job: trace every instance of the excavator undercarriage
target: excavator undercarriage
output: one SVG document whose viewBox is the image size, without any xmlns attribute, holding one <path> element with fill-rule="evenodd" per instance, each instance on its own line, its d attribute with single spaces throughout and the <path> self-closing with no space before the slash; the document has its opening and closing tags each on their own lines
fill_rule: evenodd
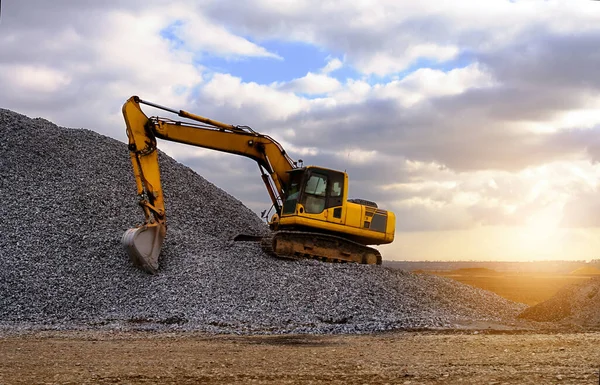
<svg viewBox="0 0 600 385">
<path fill-rule="evenodd" d="M 378 250 L 338 236 L 313 232 L 297 231 L 278 231 L 266 236 L 256 236 L 241 234 L 235 237 L 234 241 L 258 242 L 264 252 L 271 256 L 278 258 L 295 260 L 300 259 L 314 259 L 319 261 L 335 263 L 382 264 L 382 258 Z"/>
<path fill-rule="evenodd" d="M 292 259 L 304 259 L 302 258 L 314 259 L 325 262 L 342 263 L 377 264 L 381 264 L 382 259 L 378 250 L 357 243 L 337 236 L 323 234 L 311 232 L 287 231 L 280 231 L 275 233 L 270 237 L 265 237 L 261 242 L 261 246 L 263 250 L 270 255 L 277 257 Z"/>
</svg>

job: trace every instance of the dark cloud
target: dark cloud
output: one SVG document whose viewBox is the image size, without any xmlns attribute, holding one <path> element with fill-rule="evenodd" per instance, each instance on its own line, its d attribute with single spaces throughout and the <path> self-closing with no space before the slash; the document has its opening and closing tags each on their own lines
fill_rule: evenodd
<svg viewBox="0 0 600 385">
<path fill-rule="evenodd" d="M 504 83 L 508 82 L 525 87 L 532 87 L 539 90 L 544 89 L 552 93 L 558 93 L 570 90 L 596 90 L 600 85 L 600 77 L 595 76 L 600 60 L 600 54 L 597 49 L 600 31 L 598 30 L 559 34 L 548 30 L 547 27 L 539 28 L 524 32 L 520 39 L 515 39 L 513 43 L 500 49 L 477 55 L 479 61 L 492 69 L 497 79 Z"/>
</svg>

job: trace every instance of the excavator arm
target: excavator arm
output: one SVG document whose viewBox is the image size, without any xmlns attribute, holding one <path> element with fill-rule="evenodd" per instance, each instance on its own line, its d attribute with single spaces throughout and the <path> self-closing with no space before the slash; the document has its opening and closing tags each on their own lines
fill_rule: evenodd
<svg viewBox="0 0 600 385">
<path fill-rule="evenodd" d="M 281 202 L 285 199 L 290 171 L 296 168 L 296 164 L 286 153 L 280 144 L 268 136 L 260 134 L 245 126 L 234 126 L 216 121 L 181 110 L 175 110 L 142 100 L 136 96 L 132 96 L 123 106 L 122 110 L 126 124 L 130 152 L 140 205 L 144 211 L 145 221 L 143 225 L 126 231 L 122 240 L 133 264 L 150 273 L 155 273 L 158 269 L 158 259 L 166 231 L 165 209 L 158 161 L 157 138 L 244 156 L 255 160 L 259 166 L 262 178 L 275 208 L 279 213 Z M 140 104 L 144 104 L 170 112 L 194 122 L 185 122 L 156 117 L 148 118 L 141 109 Z"/>
</svg>

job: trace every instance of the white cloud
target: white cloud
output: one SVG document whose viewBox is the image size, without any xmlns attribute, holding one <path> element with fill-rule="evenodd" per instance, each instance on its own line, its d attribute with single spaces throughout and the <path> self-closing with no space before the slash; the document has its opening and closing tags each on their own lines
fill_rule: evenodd
<svg viewBox="0 0 600 385">
<path fill-rule="evenodd" d="M 289 82 L 278 85 L 279 89 L 296 93 L 313 94 L 327 94 L 335 91 L 341 88 L 340 81 L 325 74 L 317 74 L 310 72 L 303 77 L 295 79 Z"/>
<path fill-rule="evenodd" d="M 172 28 L 174 34 L 185 43 L 183 44 L 193 51 L 208 52 L 216 55 L 228 57 L 264 57 L 278 59 L 282 59 L 279 55 L 269 52 L 264 48 L 244 38 L 231 33 L 221 25 L 217 24 L 200 14 L 195 14 L 185 13 Z"/>
<path fill-rule="evenodd" d="M 367 74 L 374 74 L 382 76 L 392 73 L 400 72 L 414 63 L 419 59 L 429 59 L 435 62 L 443 62 L 448 61 L 458 56 L 459 50 L 457 46 L 444 46 L 433 44 L 415 44 L 417 45 L 405 47 L 401 52 L 390 53 L 389 51 L 380 51 L 365 57 L 356 59 L 355 64 L 358 69 Z"/>
<path fill-rule="evenodd" d="M 46 94 L 59 91 L 63 87 L 67 86 L 71 83 L 72 79 L 66 72 L 43 66 L 23 65 L 8 65 L 6 66 L 0 66 L 2 75 L 0 75 L 2 82 L 10 84 L 9 88 L 23 90 L 24 92 L 39 93 L 44 93 Z"/>
<path fill-rule="evenodd" d="M 273 122 L 284 120 L 292 114 L 306 109 L 310 102 L 290 91 L 280 91 L 273 87 L 252 82 L 243 82 L 240 78 L 227 74 L 214 74 L 212 78 L 199 90 L 201 102 L 197 102 L 202 107 L 208 101 L 212 107 L 220 107 L 219 115 L 225 115 L 234 116 L 240 120 L 240 124 L 244 120 L 250 124 L 254 121 L 260 122 L 269 121 Z M 231 110 L 247 111 L 245 115 Z"/>
<path fill-rule="evenodd" d="M 367 164 L 373 160 L 377 157 L 377 151 L 373 150 L 369 151 L 365 151 L 361 149 L 356 147 L 357 148 L 350 148 L 335 152 L 335 155 L 343 158 L 345 157 L 348 163 Z"/>
<path fill-rule="evenodd" d="M 321 69 L 321 73 L 326 74 L 328 74 L 339 69 L 343 67 L 343 63 L 340 59 L 336 58 L 330 58 L 327 63 L 326 66 Z"/>
<path fill-rule="evenodd" d="M 379 97 L 392 98 L 396 100 L 404 106 L 409 107 L 421 101 L 434 97 L 454 95 L 460 94 L 468 90 L 491 87 L 497 84 L 490 75 L 476 63 L 462 68 L 457 68 L 446 72 L 429 68 L 421 68 L 416 70 L 400 80 L 393 80 L 387 83 L 382 84 L 378 84 L 373 87 L 373 93 Z"/>
<path fill-rule="evenodd" d="M 428 68 L 420 68 L 403 78 L 399 83 L 403 87 L 411 90 L 415 93 L 426 97 L 459 94 L 469 89 L 490 87 L 496 84 L 489 73 L 484 70 L 476 63 L 462 68 L 458 68 L 445 72 L 441 70 L 436 70 Z"/>
</svg>

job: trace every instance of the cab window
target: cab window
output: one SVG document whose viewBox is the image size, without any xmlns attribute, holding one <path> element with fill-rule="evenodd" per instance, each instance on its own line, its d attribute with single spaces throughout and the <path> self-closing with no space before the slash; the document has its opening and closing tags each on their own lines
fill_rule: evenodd
<svg viewBox="0 0 600 385">
<path fill-rule="evenodd" d="M 321 213 L 325 209 L 327 188 L 327 177 L 320 175 L 315 174 L 311 175 L 306 184 L 305 191 L 305 200 L 304 205 L 306 213 L 313 214 Z"/>
<path fill-rule="evenodd" d="M 341 183 L 338 181 L 334 181 L 332 184 L 330 196 L 333 197 L 337 197 L 341 196 L 342 192 L 342 183 Z"/>
<path fill-rule="evenodd" d="M 305 192 L 309 194 L 320 196 L 325 196 L 326 194 L 327 181 L 326 177 L 315 174 L 312 174 L 307 183 Z"/>
<path fill-rule="evenodd" d="M 293 172 L 290 176 L 290 180 L 289 185 L 287 189 L 287 196 L 285 201 L 283 205 L 283 214 L 293 214 L 296 209 L 296 205 L 299 197 L 301 181 L 302 179 L 303 173 L 297 172 Z"/>
</svg>

